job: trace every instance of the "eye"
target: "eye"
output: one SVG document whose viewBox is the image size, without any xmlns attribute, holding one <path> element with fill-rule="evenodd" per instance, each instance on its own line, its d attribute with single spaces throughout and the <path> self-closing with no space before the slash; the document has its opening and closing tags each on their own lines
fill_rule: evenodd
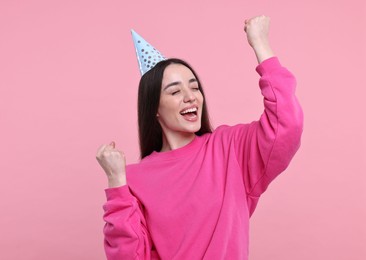
<svg viewBox="0 0 366 260">
<path fill-rule="evenodd" d="M 177 94 L 181 91 L 178 90 L 174 91 L 170 94 L 175 95 Z"/>
<path fill-rule="evenodd" d="M 190 88 L 194 91 L 199 91 L 200 90 L 198 86 L 197 86 Z"/>
</svg>

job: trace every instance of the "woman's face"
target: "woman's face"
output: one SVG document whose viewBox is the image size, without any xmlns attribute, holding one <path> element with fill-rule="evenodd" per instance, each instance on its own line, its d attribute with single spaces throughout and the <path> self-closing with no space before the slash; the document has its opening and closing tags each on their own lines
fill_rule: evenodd
<svg viewBox="0 0 366 260">
<path fill-rule="evenodd" d="M 180 64 L 172 64 L 167 66 L 164 72 L 162 81 L 160 101 L 157 116 L 159 122 L 165 135 L 184 134 L 197 132 L 201 127 L 201 121 L 203 101 L 203 96 L 199 89 L 198 83 L 194 75 L 189 68 Z"/>
</svg>

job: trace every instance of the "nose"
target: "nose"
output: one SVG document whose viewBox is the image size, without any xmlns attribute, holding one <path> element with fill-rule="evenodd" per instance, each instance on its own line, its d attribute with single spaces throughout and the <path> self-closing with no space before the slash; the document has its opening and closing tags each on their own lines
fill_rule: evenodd
<svg viewBox="0 0 366 260">
<path fill-rule="evenodd" d="M 187 88 L 184 92 L 184 97 L 183 102 L 188 103 L 194 102 L 196 98 L 193 92 L 190 88 Z"/>
</svg>

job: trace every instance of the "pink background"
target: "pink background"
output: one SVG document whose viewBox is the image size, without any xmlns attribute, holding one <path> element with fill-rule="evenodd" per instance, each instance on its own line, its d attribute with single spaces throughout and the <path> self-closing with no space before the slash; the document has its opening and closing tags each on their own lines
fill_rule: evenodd
<svg viewBox="0 0 366 260">
<path fill-rule="evenodd" d="M 115 140 L 119 148 L 125 151 L 129 163 L 138 161 L 136 101 L 139 73 L 129 29 L 133 28 L 168 57 L 176 56 L 188 60 L 198 72 L 205 86 L 210 113 L 215 126 L 257 120 L 263 108 L 255 70 L 256 60 L 242 29 L 244 19 L 263 13 L 271 17 L 271 42 L 282 63 L 297 76 L 298 84 L 297 94 L 305 111 L 305 126 L 301 148 L 288 169 L 274 182 L 263 196 L 251 221 L 251 260 L 307 260 L 311 259 L 354 260 L 366 259 L 366 150 L 365 83 L 365 39 L 366 13 L 364 0 L 322 1 L 295 1 L 291 0 L 265 1 L 128 1 L 21 1 L 1 0 L 0 5 L 0 170 L 1 176 L 0 203 L 0 259 L 105 259 L 102 242 L 104 190 L 107 183 L 103 172 L 95 159 L 95 152 L 101 144 Z"/>
</svg>

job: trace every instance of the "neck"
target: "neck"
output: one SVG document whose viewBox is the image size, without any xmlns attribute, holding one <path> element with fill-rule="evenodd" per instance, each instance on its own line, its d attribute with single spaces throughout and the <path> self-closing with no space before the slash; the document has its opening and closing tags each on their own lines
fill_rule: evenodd
<svg viewBox="0 0 366 260">
<path fill-rule="evenodd" d="M 195 134 L 193 133 L 183 133 L 172 135 L 165 135 L 163 132 L 163 142 L 161 152 L 164 152 L 174 150 L 182 147 L 188 144 L 194 140 L 195 136 Z"/>
</svg>

